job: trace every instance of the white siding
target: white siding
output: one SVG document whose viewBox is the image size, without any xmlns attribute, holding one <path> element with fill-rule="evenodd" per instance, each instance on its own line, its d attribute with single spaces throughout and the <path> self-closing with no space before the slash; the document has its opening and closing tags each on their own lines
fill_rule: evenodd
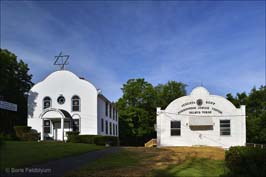
<svg viewBox="0 0 266 177">
<path fill-rule="evenodd" d="M 48 96 L 52 99 L 51 103 L 51 107 L 53 108 L 66 110 L 73 118 L 80 118 L 80 135 L 86 134 L 91 135 L 103 134 L 101 132 L 100 122 L 102 117 L 106 120 L 113 122 L 108 116 L 108 120 L 105 116 L 105 104 L 101 98 L 99 97 L 97 89 L 89 82 L 83 79 L 81 79 L 71 72 L 65 70 L 61 70 L 52 73 L 42 81 L 34 85 L 29 92 L 28 101 L 28 125 L 35 129 L 39 132 L 41 131 L 42 120 L 40 117 L 43 111 L 43 98 Z M 72 111 L 72 107 L 71 98 L 75 95 L 79 96 L 80 100 L 80 111 Z M 65 103 L 61 105 L 57 102 L 57 98 L 61 95 L 63 95 L 65 99 Z"/>
<path fill-rule="evenodd" d="M 192 91 L 191 95 L 182 97 L 175 100 L 169 104 L 165 110 L 161 110 L 160 108 L 157 108 L 157 123 L 156 127 L 157 131 L 157 142 L 158 146 L 191 146 L 196 145 L 219 146 L 225 148 L 238 145 L 243 146 L 246 142 L 245 106 L 241 106 L 241 108 L 237 108 L 230 102 L 226 99 L 222 97 L 214 95 L 210 95 L 206 89 L 202 87 L 197 87 Z M 208 116 L 212 118 L 213 124 L 212 129 L 204 130 L 192 130 L 189 124 L 189 117 L 195 118 L 198 116 Z M 188 107 L 196 107 L 196 111 L 201 111 L 198 106 L 196 102 L 199 98 L 203 100 L 203 105 L 200 107 L 209 107 L 209 111 L 213 107 L 222 111 L 222 114 L 212 110 L 211 113 L 207 113 L 205 114 L 201 113 L 197 115 L 190 113 L 191 110 L 187 110 L 180 113 L 180 111 Z M 225 119 L 230 120 L 231 122 L 231 135 L 227 136 L 220 136 L 220 121 Z M 171 120 L 181 120 L 181 136 L 170 136 L 170 124 Z M 184 102 L 185 103 L 193 102 L 194 100 L 195 104 L 188 105 L 184 106 Z M 206 101 L 215 103 L 214 105 L 208 104 L 207 105 Z"/>
</svg>

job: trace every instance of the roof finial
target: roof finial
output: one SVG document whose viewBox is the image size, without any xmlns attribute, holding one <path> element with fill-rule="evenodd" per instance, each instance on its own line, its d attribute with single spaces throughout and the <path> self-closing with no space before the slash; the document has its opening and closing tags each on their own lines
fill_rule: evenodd
<svg viewBox="0 0 266 177">
<path fill-rule="evenodd" d="M 69 55 L 62 55 L 62 52 L 60 52 L 58 56 L 55 56 L 55 60 L 54 65 L 59 65 L 60 69 L 63 70 L 64 70 L 65 65 L 66 65 L 70 64 L 68 63 Z"/>
</svg>

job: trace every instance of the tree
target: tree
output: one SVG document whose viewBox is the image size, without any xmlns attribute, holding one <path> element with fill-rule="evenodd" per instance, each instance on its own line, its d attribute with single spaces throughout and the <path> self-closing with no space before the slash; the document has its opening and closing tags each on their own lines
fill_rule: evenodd
<svg viewBox="0 0 266 177">
<path fill-rule="evenodd" d="M 247 103 L 247 139 L 249 142 L 260 143 L 266 143 L 266 86 L 261 86 L 258 90 L 255 88 L 252 89 L 249 95 Z"/>
<path fill-rule="evenodd" d="M 17 56 L 9 51 L 4 49 L 0 49 L 0 81 L 1 85 L 0 86 L 0 95 L 3 100 L 14 103 L 18 105 L 18 109 L 17 113 L 0 109 L 1 121 L 0 133 L 9 133 L 13 132 L 13 125 L 25 125 L 27 118 L 27 96 L 26 94 L 33 84 L 31 81 L 32 75 L 28 74 L 29 70 L 28 65 L 21 60 L 17 61 Z"/>
<path fill-rule="evenodd" d="M 233 97 L 232 94 L 227 94 L 227 99 L 233 103 L 237 108 L 241 105 L 246 105 L 246 113 L 247 117 L 246 120 L 247 138 L 247 142 L 254 143 L 266 143 L 266 88 L 265 86 L 261 86 L 258 90 L 254 87 L 251 91 L 249 95 L 248 95 L 244 92 L 236 94 L 236 97 Z"/>
<path fill-rule="evenodd" d="M 155 136 L 154 126 L 156 115 L 155 111 L 156 103 L 156 93 L 152 85 L 142 78 L 140 79 L 132 79 L 128 80 L 126 84 L 124 84 L 122 90 L 124 95 L 118 100 L 117 105 L 119 112 L 120 122 L 119 120 L 120 126 L 119 124 L 120 130 L 120 139 L 122 144 L 131 145 L 143 145 L 143 142 L 154 136 Z"/>
<path fill-rule="evenodd" d="M 147 141 L 151 139 L 156 137 L 156 133 L 154 128 L 154 124 L 156 124 L 156 106 L 160 107 L 165 108 L 170 102 L 179 97 L 185 95 L 185 84 L 171 81 L 164 85 L 162 84 L 154 87 L 149 83 L 142 78 L 140 79 L 132 79 L 128 80 L 126 84 L 124 84 L 122 90 L 124 95 L 117 101 L 117 106 L 119 110 L 119 118 L 120 136 L 121 144 L 126 145 L 143 145 Z"/>
<path fill-rule="evenodd" d="M 160 84 L 155 87 L 155 89 L 157 93 L 157 106 L 163 108 L 161 109 L 165 109 L 168 104 L 174 100 L 182 96 L 184 96 L 186 95 L 186 91 L 185 89 L 186 85 L 180 82 L 173 81 L 169 81 L 165 84 Z"/>
<path fill-rule="evenodd" d="M 238 93 L 237 92 L 236 97 L 233 97 L 231 93 L 230 95 L 230 93 L 226 95 L 227 99 L 231 102 L 237 107 L 240 107 L 240 105 L 246 105 L 248 100 L 247 101 L 248 97 L 247 94 L 244 92 L 240 93 Z"/>
</svg>

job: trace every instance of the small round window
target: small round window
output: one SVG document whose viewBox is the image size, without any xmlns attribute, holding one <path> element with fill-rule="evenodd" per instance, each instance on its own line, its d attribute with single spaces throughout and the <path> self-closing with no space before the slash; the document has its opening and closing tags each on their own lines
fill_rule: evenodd
<svg viewBox="0 0 266 177">
<path fill-rule="evenodd" d="M 58 103 L 60 104 L 64 104 L 65 102 L 65 98 L 63 96 L 59 96 L 57 100 Z"/>
<path fill-rule="evenodd" d="M 198 106 L 202 106 L 203 102 L 203 100 L 202 99 L 198 99 L 196 102 Z"/>
</svg>

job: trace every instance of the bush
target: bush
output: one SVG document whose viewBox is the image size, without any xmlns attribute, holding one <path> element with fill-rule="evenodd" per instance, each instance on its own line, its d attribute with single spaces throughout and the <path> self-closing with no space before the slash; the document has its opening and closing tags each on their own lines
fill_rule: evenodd
<svg viewBox="0 0 266 177">
<path fill-rule="evenodd" d="M 67 136 L 67 141 L 69 142 L 78 143 L 80 141 L 78 136 L 79 134 L 79 132 L 66 132 Z"/>
<path fill-rule="evenodd" d="M 249 176 L 256 177 L 263 177 L 266 173 L 266 149 L 257 148 L 249 147 L 232 147 L 227 151 L 226 152 L 225 156 L 226 166 L 229 168 L 230 172 L 225 176 L 240 177 L 251 177 Z"/>
<path fill-rule="evenodd" d="M 40 138 L 40 134 L 35 132 L 26 132 L 28 133 L 24 133 L 23 140 L 28 141 L 38 141 Z"/>
<path fill-rule="evenodd" d="M 7 139 L 7 141 L 16 140 L 16 139 L 17 138 L 12 135 L 8 134 L 0 133 L 0 138 L 2 141 L 6 141 Z"/>
<path fill-rule="evenodd" d="M 30 128 L 32 127 L 24 126 L 16 126 L 14 127 L 16 135 L 19 140 L 28 141 L 37 141 L 39 139 L 40 135 L 36 130 L 32 129 Z"/>
<path fill-rule="evenodd" d="M 94 143 L 97 145 L 108 145 L 106 144 L 113 146 L 117 146 L 118 144 L 118 137 L 108 136 L 96 136 L 94 139 Z"/>
<path fill-rule="evenodd" d="M 68 142 L 77 143 L 95 144 L 98 145 L 104 145 L 108 144 L 113 146 L 117 146 L 118 144 L 118 138 L 116 137 L 110 136 L 92 135 L 79 135 L 79 132 L 67 132 L 68 140 Z"/>
<path fill-rule="evenodd" d="M 98 135 L 79 135 L 80 143 L 93 144 L 94 144 L 94 138 Z"/>
<path fill-rule="evenodd" d="M 31 127 L 25 126 L 15 126 L 14 128 L 17 138 L 21 140 L 23 139 L 25 133 L 29 132 L 31 129 Z"/>
</svg>

